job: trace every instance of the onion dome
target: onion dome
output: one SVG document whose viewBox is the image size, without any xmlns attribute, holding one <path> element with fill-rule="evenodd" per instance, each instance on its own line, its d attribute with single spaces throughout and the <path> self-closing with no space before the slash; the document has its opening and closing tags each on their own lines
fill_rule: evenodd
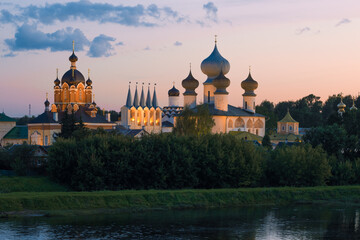
<svg viewBox="0 0 360 240">
<path fill-rule="evenodd" d="M 74 51 L 70 57 L 69 58 L 70 63 L 71 62 L 75 62 L 78 61 L 78 57 L 74 54 Z"/>
<path fill-rule="evenodd" d="M 219 75 L 213 80 L 213 84 L 216 88 L 216 92 L 215 90 L 214 94 L 228 94 L 228 92 L 226 90 L 227 86 L 228 88 L 230 84 L 230 80 L 226 77 L 224 75 L 222 70 L 221 70 Z"/>
<path fill-rule="evenodd" d="M 47 98 L 46 101 L 44 103 L 45 107 L 49 107 L 50 105 L 50 103 Z"/>
<path fill-rule="evenodd" d="M 355 105 L 355 100 L 353 97 L 353 104 L 351 108 L 350 107 L 351 112 L 352 110 L 356 111 L 357 109 L 357 107 Z"/>
<path fill-rule="evenodd" d="M 341 100 L 340 103 L 337 105 L 338 109 L 339 114 L 340 113 L 344 113 L 345 111 L 346 106 L 343 102 L 343 100 L 341 96 Z"/>
<path fill-rule="evenodd" d="M 192 75 L 191 70 L 190 71 L 188 77 L 183 80 L 182 83 L 183 88 L 185 88 L 186 92 L 185 90 L 184 95 L 197 95 L 195 91 L 195 90 L 199 85 L 199 81 L 195 79 Z"/>
<path fill-rule="evenodd" d="M 79 85 L 77 84 L 81 83 L 85 84 L 85 79 L 81 72 L 75 69 L 70 69 L 63 75 L 61 80 L 61 84 L 66 83 L 70 86 L 71 85 Z"/>
<path fill-rule="evenodd" d="M 56 69 L 56 80 L 54 80 L 54 84 L 57 86 L 61 85 L 60 84 L 60 81 L 58 77 L 58 69 Z"/>
<path fill-rule="evenodd" d="M 88 78 L 86 82 L 87 86 L 91 86 L 92 84 L 92 80 L 90 78 L 90 69 L 88 69 Z"/>
<path fill-rule="evenodd" d="M 60 81 L 57 77 L 55 81 L 54 79 L 54 83 L 57 87 L 58 86 L 60 85 Z"/>
<path fill-rule="evenodd" d="M 256 90 L 258 86 L 258 82 L 253 79 L 251 75 L 250 70 L 249 73 L 248 78 L 241 82 L 241 87 L 245 90 L 245 94 L 244 92 L 243 96 L 256 96 L 256 94 L 254 92 L 255 88 Z"/>
<path fill-rule="evenodd" d="M 168 92 L 168 96 L 179 96 L 180 95 L 180 91 L 177 89 L 176 89 L 174 85 L 173 86 Z"/>
<path fill-rule="evenodd" d="M 208 76 L 208 78 L 205 82 L 205 84 L 208 83 L 212 83 L 212 80 L 218 76 L 222 70 L 224 75 L 225 75 L 229 72 L 230 68 L 230 64 L 229 63 L 226 59 L 222 57 L 217 48 L 217 45 L 215 40 L 215 46 L 213 51 L 210 55 L 209 57 L 202 61 L 201 65 L 201 69 L 204 74 Z"/>
</svg>

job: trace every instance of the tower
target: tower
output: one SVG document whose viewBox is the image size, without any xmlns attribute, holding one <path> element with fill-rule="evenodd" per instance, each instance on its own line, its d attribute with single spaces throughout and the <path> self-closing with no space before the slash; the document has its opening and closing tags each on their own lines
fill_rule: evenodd
<svg viewBox="0 0 360 240">
<path fill-rule="evenodd" d="M 219 75 L 213 80 L 213 84 L 216 89 L 216 90 L 214 93 L 214 105 L 215 109 L 223 111 L 228 111 L 228 94 L 229 94 L 226 90 L 226 89 L 230 84 L 230 80 L 226 77 L 224 75 L 222 71 L 223 70 L 221 70 Z"/>
<path fill-rule="evenodd" d="M 257 81 L 254 80 L 251 75 L 251 71 L 249 67 L 249 73 L 248 78 L 241 82 L 241 86 L 245 91 L 245 93 L 243 95 L 243 109 L 250 111 L 254 113 L 255 113 L 255 105 L 256 95 L 254 92 L 254 90 L 256 90 L 258 86 L 258 85 Z"/>
<path fill-rule="evenodd" d="M 218 50 L 217 45 L 217 40 L 215 35 L 215 45 L 213 50 L 209 57 L 202 61 L 201 65 L 201 69 L 204 74 L 207 75 L 207 80 L 203 83 L 204 87 L 204 103 L 214 103 L 214 93 L 216 90 L 215 86 L 213 84 L 213 80 L 219 75 L 222 70 L 223 74 L 224 75 L 225 75 L 229 72 L 230 68 L 230 64 L 229 63 L 226 59 L 222 57 Z"/>
<path fill-rule="evenodd" d="M 168 91 L 169 102 L 169 106 L 175 107 L 173 106 L 179 106 L 179 100 L 180 92 L 179 90 L 175 88 L 175 83 L 173 83 L 173 87 Z"/>
<path fill-rule="evenodd" d="M 184 107 L 187 106 L 191 108 L 195 107 L 196 105 L 196 98 L 197 94 L 195 91 L 195 89 L 199 86 L 199 82 L 192 76 L 191 69 L 190 70 L 188 77 L 186 78 L 182 81 L 182 85 L 185 89 L 186 90 L 183 94 L 184 98 Z"/>
</svg>

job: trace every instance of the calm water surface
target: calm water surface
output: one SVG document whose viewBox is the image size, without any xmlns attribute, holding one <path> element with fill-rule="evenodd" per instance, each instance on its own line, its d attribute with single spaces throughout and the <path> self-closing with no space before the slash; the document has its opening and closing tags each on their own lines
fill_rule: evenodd
<svg viewBox="0 0 360 240">
<path fill-rule="evenodd" d="M 272 207 L 249 207 L 230 209 L 193 210 L 158 211 L 138 213 L 107 214 L 75 217 L 31 217 L 12 219 L 0 219 L 0 239 L 112 239 L 247 239 L 339 239 L 343 240 L 352 239 L 360 239 L 359 221 L 360 217 L 360 207 L 317 205 L 304 205 L 302 206 Z"/>
</svg>

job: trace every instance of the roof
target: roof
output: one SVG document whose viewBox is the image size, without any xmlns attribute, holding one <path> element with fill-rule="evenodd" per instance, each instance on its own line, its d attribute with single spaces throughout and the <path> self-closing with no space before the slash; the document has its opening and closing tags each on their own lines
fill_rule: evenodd
<svg viewBox="0 0 360 240">
<path fill-rule="evenodd" d="M 76 120 L 80 120 L 80 119 L 85 123 L 100 123 L 104 124 L 108 123 L 109 124 L 113 124 L 113 122 L 106 121 L 106 117 L 101 114 L 97 113 L 96 117 L 92 117 L 85 111 L 89 111 L 92 110 L 87 107 L 81 106 L 79 106 L 79 110 L 75 112 L 75 116 Z M 41 114 L 37 117 L 28 123 L 31 123 L 29 124 L 40 123 L 60 123 L 62 119 L 65 115 L 64 111 L 58 113 L 58 121 L 53 120 L 53 113 L 49 111 L 45 111 L 45 112 Z"/>
<path fill-rule="evenodd" d="M 17 121 L 13 118 L 9 117 L 6 115 L 4 114 L 6 113 L 0 113 L 0 122 L 15 122 Z"/>
<path fill-rule="evenodd" d="M 162 127 L 174 127 L 174 124 L 169 121 L 166 121 L 162 122 Z"/>
<path fill-rule="evenodd" d="M 283 119 L 277 122 L 287 123 L 290 122 L 299 123 L 295 120 L 294 120 L 290 114 L 289 110 L 288 109 L 287 113 Z"/>
<path fill-rule="evenodd" d="M 229 134 L 234 135 L 239 138 L 241 139 L 250 140 L 248 141 L 253 141 L 262 142 L 263 137 L 247 132 L 243 131 L 230 131 Z"/>
<path fill-rule="evenodd" d="M 26 126 L 15 126 L 2 138 L 7 139 L 28 139 L 28 127 Z"/>
<path fill-rule="evenodd" d="M 301 135 L 296 135 L 292 133 L 286 134 L 282 134 L 274 133 L 269 136 L 271 140 L 282 141 L 287 141 L 294 142 L 299 139 L 301 139 Z"/>
<path fill-rule="evenodd" d="M 31 146 L 33 152 L 34 151 L 39 150 L 46 154 L 48 154 L 48 148 L 43 147 L 45 146 L 37 145 L 29 145 L 27 146 Z M 15 151 L 18 147 L 22 146 L 22 144 L 15 144 L 11 146 L 8 151 L 11 153 Z"/>
<path fill-rule="evenodd" d="M 251 112 L 241 108 L 235 107 L 231 105 L 228 105 L 228 111 L 224 111 L 216 109 L 214 104 L 206 104 L 205 102 L 205 105 L 207 105 L 209 109 L 210 114 L 214 116 L 234 116 L 253 117 L 265 117 L 265 116 L 260 114 Z M 191 109 L 195 112 L 197 111 L 197 107 Z"/>
<path fill-rule="evenodd" d="M 141 133 L 145 134 L 149 134 L 143 129 L 128 129 L 123 126 L 119 125 L 117 127 L 116 125 L 115 131 L 120 134 L 125 135 L 123 136 L 135 137 Z"/>
</svg>

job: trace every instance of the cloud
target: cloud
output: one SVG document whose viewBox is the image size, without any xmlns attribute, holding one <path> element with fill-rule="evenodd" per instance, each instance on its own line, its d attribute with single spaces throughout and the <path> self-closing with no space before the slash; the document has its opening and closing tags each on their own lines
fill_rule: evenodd
<svg viewBox="0 0 360 240">
<path fill-rule="evenodd" d="M 174 44 L 174 46 L 182 46 L 182 43 L 178 41 L 177 40 Z"/>
<path fill-rule="evenodd" d="M 14 57 L 17 55 L 12 52 L 8 53 L 2 56 L 6 58 L 7 57 Z"/>
<path fill-rule="evenodd" d="M 349 19 L 345 18 L 344 18 L 338 22 L 335 26 L 336 27 L 338 27 L 344 24 L 352 23 L 351 22 Z"/>
<path fill-rule="evenodd" d="M 115 38 L 107 36 L 103 34 L 99 35 L 100 36 L 95 37 L 91 43 L 90 48 L 87 55 L 91 57 L 108 57 L 113 55 L 115 54 L 111 51 L 114 49 L 110 42 L 112 42 L 116 40 Z"/>
<path fill-rule="evenodd" d="M 147 51 L 150 50 L 150 47 L 148 46 L 143 49 L 143 50 Z"/>
<path fill-rule="evenodd" d="M 208 3 L 203 5 L 203 9 L 206 11 L 206 18 L 212 21 L 217 22 L 217 13 L 218 9 L 213 2 L 208 2 Z"/>
<path fill-rule="evenodd" d="M 18 51 L 39 50 L 44 50 L 49 49 L 52 51 L 65 51 L 71 50 L 71 44 L 74 39 L 76 43 L 76 49 L 82 51 L 84 47 L 89 45 L 90 43 L 83 33 L 80 29 L 74 29 L 70 27 L 64 29 L 58 30 L 52 33 L 46 33 L 38 30 L 36 24 L 28 25 L 30 24 L 24 24 L 17 28 L 14 38 L 10 39 L 5 39 L 5 44 L 10 50 L 14 52 Z"/>
<path fill-rule="evenodd" d="M 115 44 L 118 46 L 124 46 L 124 43 L 123 42 L 119 42 Z"/>
<path fill-rule="evenodd" d="M 298 29 L 296 32 L 297 35 L 300 35 L 306 32 L 312 31 L 311 30 L 311 28 L 307 27 L 303 27 L 305 28 Z"/>
<path fill-rule="evenodd" d="M 140 26 L 151 27 L 156 26 L 165 22 L 174 21 L 176 22 L 183 21 L 184 18 L 179 16 L 177 12 L 168 7 L 161 8 L 154 4 L 147 6 L 139 4 L 133 6 L 115 5 L 107 3 L 93 3 L 87 0 L 82 0 L 75 2 L 46 4 L 45 6 L 30 5 L 25 7 L 17 7 L 19 14 L 15 15 L 6 10 L 2 10 L 0 13 L 0 20 L 5 23 L 13 22 L 22 23 L 29 23 L 30 20 L 47 25 L 57 23 L 55 22 L 74 21 L 78 20 L 87 21 L 102 23 L 114 23 L 127 26 L 132 26 L 136 27 Z"/>
</svg>

